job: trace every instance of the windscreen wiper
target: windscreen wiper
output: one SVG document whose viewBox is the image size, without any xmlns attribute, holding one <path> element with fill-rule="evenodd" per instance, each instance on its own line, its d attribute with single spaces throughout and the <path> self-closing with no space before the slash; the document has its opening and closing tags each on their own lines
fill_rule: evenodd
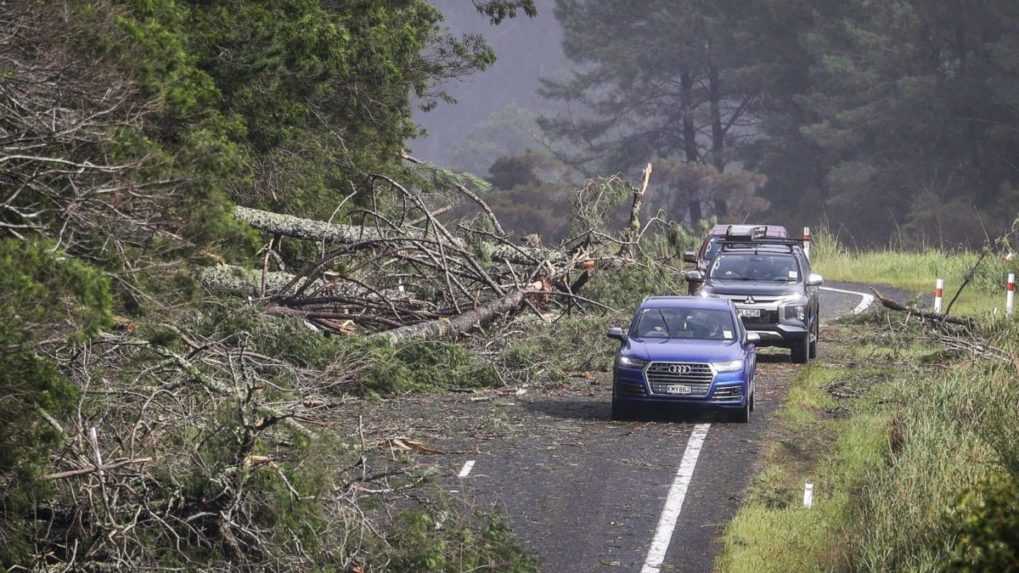
<svg viewBox="0 0 1019 573">
<path fill-rule="evenodd" d="M 663 326 L 665 327 L 666 333 L 668 338 L 672 338 L 671 331 L 669 328 L 667 321 L 664 314 L 661 309 L 657 309 L 660 316 L 663 322 Z"/>
</svg>

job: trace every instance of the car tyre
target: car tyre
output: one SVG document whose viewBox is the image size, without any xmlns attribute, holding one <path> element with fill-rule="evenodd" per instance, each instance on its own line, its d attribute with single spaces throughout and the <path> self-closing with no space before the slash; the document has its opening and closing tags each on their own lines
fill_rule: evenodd
<svg viewBox="0 0 1019 573">
<path fill-rule="evenodd" d="M 809 348 L 809 358 L 814 360 L 817 356 L 817 348 L 819 340 L 820 334 L 819 321 L 819 317 L 816 317 L 815 319 L 813 331 L 813 339 L 810 343 Z"/>
<path fill-rule="evenodd" d="M 791 359 L 793 363 L 804 364 L 809 362 L 810 352 L 810 339 L 809 335 L 805 335 L 799 340 L 792 343 L 791 354 Z"/>
<path fill-rule="evenodd" d="M 751 393 L 750 397 L 739 411 L 734 413 L 733 420 L 737 423 L 746 424 L 750 423 L 752 415 L 751 413 L 753 409 L 754 396 Z"/>
<path fill-rule="evenodd" d="M 632 405 L 626 404 L 613 397 L 611 409 L 611 416 L 612 420 L 623 421 L 635 419 L 635 411 Z"/>
</svg>

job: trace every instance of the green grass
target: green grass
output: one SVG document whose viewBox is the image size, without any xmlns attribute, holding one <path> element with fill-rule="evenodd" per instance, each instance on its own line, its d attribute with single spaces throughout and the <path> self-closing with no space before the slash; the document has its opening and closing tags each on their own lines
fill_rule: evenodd
<svg viewBox="0 0 1019 573">
<path fill-rule="evenodd" d="M 980 499 L 993 494 L 995 480 L 1019 473 L 1019 442 L 1013 438 L 1014 406 L 1019 400 L 1013 369 L 965 357 L 950 358 L 938 355 L 919 330 L 897 325 L 893 330 L 882 326 L 891 316 L 828 329 L 826 356 L 799 374 L 770 434 L 762 472 L 755 478 L 745 503 L 724 534 L 725 548 L 716 568 L 722 572 L 819 571 L 940 571 L 965 569 L 966 562 L 987 553 L 959 548 L 968 530 L 1002 539 L 1019 538 L 1019 531 L 979 525 L 988 513 Z M 1019 523 L 1007 517 L 1019 510 L 1019 500 L 1008 496 L 998 500 L 997 523 Z M 802 508 L 803 485 L 808 480 L 815 484 L 814 507 Z M 993 342 L 1003 347 L 1016 334 L 1008 331 Z M 972 571 L 988 569 L 971 563 Z"/>
<path fill-rule="evenodd" d="M 839 406 L 827 388 L 852 375 L 852 371 L 838 365 L 814 363 L 798 375 L 778 416 L 778 427 L 772 431 L 765 455 L 765 469 L 755 478 L 745 503 L 726 531 L 724 538 L 725 548 L 717 568 L 728 573 L 754 573 L 833 570 L 846 559 L 841 526 L 849 518 L 851 488 L 881 456 L 886 443 L 884 428 L 888 420 L 878 416 L 845 419 L 835 416 Z M 803 491 L 807 480 L 816 486 L 813 508 L 803 508 Z"/>
<path fill-rule="evenodd" d="M 815 237 L 811 253 L 814 270 L 825 277 L 826 281 L 884 284 L 903 289 L 915 294 L 932 294 L 937 277 L 945 280 L 945 305 L 950 300 L 980 256 L 978 251 L 943 251 L 935 249 L 916 251 L 905 251 L 888 248 L 868 251 L 853 251 L 841 244 L 835 236 L 822 230 Z M 953 307 L 953 314 L 981 316 L 1004 312 L 1006 278 L 1009 272 L 1019 272 L 1019 263 L 1005 261 L 997 254 L 989 254 L 982 263 L 970 284 Z"/>
</svg>

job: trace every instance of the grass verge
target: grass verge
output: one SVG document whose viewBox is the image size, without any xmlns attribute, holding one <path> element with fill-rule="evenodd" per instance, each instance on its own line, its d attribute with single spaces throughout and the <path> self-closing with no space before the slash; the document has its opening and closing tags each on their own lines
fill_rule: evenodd
<svg viewBox="0 0 1019 573">
<path fill-rule="evenodd" d="M 752 484 L 745 503 L 724 534 L 724 549 L 716 568 L 722 572 L 1015 570 L 1019 528 L 1014 517 L 1019 505 L 1016 490 L 1019 447 L 1008 435 L 1019 393 L 1011 380 L 1015 372 L 970 357 L 947 355 L 927 342 L 922 331 L 894 322 L 896 317 L 877 316 L 828 329 L 824 358 L 800 373 L 782 410 L 763 460 L 764 467 Z M 813 508 L 803 507 L 803 488 L 808 480 L 816 487 Z M 1000 563 L 1011 563 L 1011 568 L 995 568 Z"/>
<path fill-rule="evenodd" d="M 903 289 L 918 295 L 932 293 L 937 277 L 945 280 L 946 305 L 980 257 L 980 253 L 972 251 L 945 251 L 934 249 L 918 251 L 902 251 L 889 248 L 870 251 L 853 251 L 841 244 L 836 236 L 822 230 L 815 236 L 812 248 L 812 262 L 815 271 L 823 275 L 827 281 L 884 284 Z M 953 308 L 953 314 L 983 316 L 1004 312 L 1006 278 L 1009 272 L 1019 273 L 1019 264 L 1014 261 L 1007 261 L 995 254 L 990 254 L 982 262 L 969 286 L 963 292 Z"/>
</svg>

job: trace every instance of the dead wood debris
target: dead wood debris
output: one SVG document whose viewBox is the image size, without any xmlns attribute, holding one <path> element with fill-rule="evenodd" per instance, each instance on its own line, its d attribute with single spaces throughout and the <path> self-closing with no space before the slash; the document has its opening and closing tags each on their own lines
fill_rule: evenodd
<svg viewBox="0 0 1019 573">
<path fill-rule="evenodd" d="M 876 289 L 871 289 L 878 301 L 886 308 L 893 311 L 906 313 L 906 320 L 917 316 L 923 324 L 931 326 L 926 333 L 929 338 L 941 344 L 947 351 L 962 353 L 974 357 L 1007 364 L 1019 370 L 1019 357 L 1004 349 L 997 347 L 978 331 L 978 323 L 973 319 L 962 317 L 956 317 L 921 310 L 903 305 L 885 297 Z"/>
<path fill-rule="evenodd" d="M 494 213 L 478 195 L 459 189 L 486 214 L 478 227 L 462 222 L 448 226 L 438 219 L 420 194 L 385 176 L 375 176 L 379 186 L 390 190 L 402 207 L 394 212 L 365 209 L 360 224 L 334 224 L 238 206 L 236 218 L 270 235 L 261 271 L 224 265 L 203 269 L 200 282 L 212 291 L 246 296 L 262 304 L 268 314 L 300 317 L 316 328 L 339 334 L 367 334 L 395 341 L 457 337 L 498 318 L 529 309 L 541 316 L 543 307 L 605 307 L 578 294 L 594 272 L 612 272 L 633 263 L 639 254 L 639 241 L 650 224 L 641 227 L 640 212 L 652 170 L 648 164 L 640 188 L 630 186 L 633 196 L 629 226 L 619 238 L 600 230 L 596 214 L 606 200 L 598 183 L 590 183 L 578 192 L 573 216 L 580 222 L 581 235 L 558 248 L 519 243 L 504 233 Z M 300 272 L 269 269 L 282 237 L 321 243 L 323 255 Z M 604 246 L 619 245 L 618 255 L 608 255 Z M 622 180 L 614 179 L 604 185 L 620 185 Z"/>
</svg>

